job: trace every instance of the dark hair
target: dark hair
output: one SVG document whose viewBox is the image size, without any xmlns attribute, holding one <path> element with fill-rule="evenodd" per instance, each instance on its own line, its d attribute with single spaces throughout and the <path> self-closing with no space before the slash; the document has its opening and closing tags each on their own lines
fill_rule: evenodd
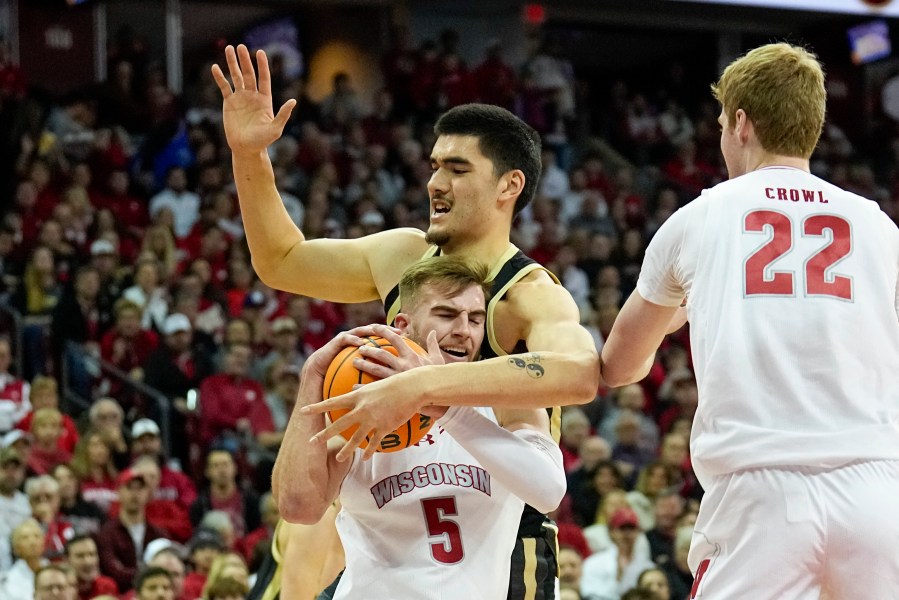
<svg viewBox="0 0 899 600">
<path fill-rule="evenodd" d="M 91 534 L 78 534 L 66 541 L 65 546 L 65 552 L 67 556 L 70 552 L 70 548 L 79 543 L 88 540 L 96 542 Z"/>
<path fill-rule="evenodd" d="M 626 592 L 621 596 L 621 600 L 655 600 L 659 597 L 655 593 L 649 590 L 640 588 L 632 588 Z"/>
<path fill-rule="evenodd" d="M 139 572 L 135 579 L 134 589 L 139 593 L 147 580 L 157 577 L 165 576 L 173 586 L 172 574 L 167 569 L 155 566 L 150 566 Z"/>
<path fill-rule="evenodd" d="M 525 184 L 515 204 L 514 214 L 518 214 L 534 198 L 542 170 L 541 153 L 541 142 L 538 132 L 507 110 L 497 106 L 473 103 L 458 106 L 444 113 L 438 120 L 434 127 L 435 135 L 457 135 L 478 137 L 480 152 L 493 163 L 494 172 L 497 177 L 512 170 L 519 169 L 524 173 Z"/>
</svg>

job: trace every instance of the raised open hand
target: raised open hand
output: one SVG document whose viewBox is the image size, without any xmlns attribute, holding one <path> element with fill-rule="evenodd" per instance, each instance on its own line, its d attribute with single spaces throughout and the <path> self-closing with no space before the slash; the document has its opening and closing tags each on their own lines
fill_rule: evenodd
<svg viewBox="0 0 899 600">
<path fill-rule="evenodd" d="M 296 104 L 296 99 L 290 99 L 283 104 L 275 116 L 271 88 L 271 77 L 265 52 L 257 49 L 256 56 L 259 71 L 258 80 L 249 51 L 242 43 L 236 50 L 230 45 L 224 50 L 233 87 L 219 66 L 214 64 L 210 70 L 223 96 L 223 122 L 228 143 L 233 153 L 260 153 L 280 137 L 293 108 Z"/>
</svg>

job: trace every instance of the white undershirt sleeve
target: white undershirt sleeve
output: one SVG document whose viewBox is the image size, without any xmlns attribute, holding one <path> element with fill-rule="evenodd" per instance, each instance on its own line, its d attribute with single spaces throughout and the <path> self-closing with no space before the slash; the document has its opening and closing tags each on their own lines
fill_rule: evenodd
<svg viewBox="0 0 899 600">
<path fill-rule="evenodd" d="M 438 421 L 449 434 L 461 445 L 498 481 L 522 500 L 544 514 L 556 509 L 561 502 L 566 490 L 566 481 L 560 448 L 549 436 L 530 429 L 522 429 L 511 433 L 470 407 L 454 406 Z"/>
</svg>

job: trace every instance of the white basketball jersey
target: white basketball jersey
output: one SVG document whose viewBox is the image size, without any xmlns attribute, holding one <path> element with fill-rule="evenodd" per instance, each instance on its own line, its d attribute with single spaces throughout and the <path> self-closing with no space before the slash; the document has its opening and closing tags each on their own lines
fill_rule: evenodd
<svg viewBox="0 0 899 600">
<path fill-rule="evenodd" d="M 378 453 L 370 461 L 362 461 L 359 450 L 339 493 L 342 509 L 337 518 L 337 528 L 346 553 L 346 568 L 335 593 L 335 600 L 374 598 L 397 600 L 504 600 L 507 596 L 511 557 L 524 504 L 496 481 L 447 433 L 436 424 L 424 439 L 416 445 L 395 453 Z M 496 422 L 492 409 L 478 408 L 480 412 Z"/>
<path fill-rule="evenodd" d="M 843 190 L 799 169 L 771 166 L 720 184 L 675 213 L 662 227 L 648 247 L 637 288 L 642 297 L 659 305 L 676 306 L 687 296 L 693 358 L 699 390 L 699 402 L 691 437 L 692 462 L 701 483 L 707 487 L 709 477 L 748 468 L 791 465 L 833 468 L 859 459 L 899 459 L 899 231 L 875 203 Z"/>
</svg>

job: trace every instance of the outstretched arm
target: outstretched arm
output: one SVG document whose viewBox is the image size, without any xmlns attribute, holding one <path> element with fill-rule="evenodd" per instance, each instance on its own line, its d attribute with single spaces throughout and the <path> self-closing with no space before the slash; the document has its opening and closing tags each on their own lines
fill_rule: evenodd
<svg viewBox="0 0 899 600">
<path fill-rule="evenodd" d="M 558 508 L 566 491 L 566 481 L 561 451 L 550 435 L 548 415 L 545 410 L 509 410 L 497 409 L 496 414 L 503 426 L 499 426 L 473 408 L 456 406 L 449 409 L 439 422 L 493 477 L 523 501 L 545 514 Z"/>
<path fill-rule="evenodd" d="M 357 240 L 326 239 L 306 241 L 303 234 L 290 219 L 276 186 L 273 169 L 266 148 L 279 138 L 296 103 L 294 99 L 287 100 L 274 114 L 270 72 L 265 51 L 257 50 L 258 78 L 248 49 L 240 44 L 236 49 L 229 45 L 225 51 L 231 83 L 218 65 L 213 65 L 212 74 L 223 96 L 223 121 L 227 140 L 231 149 L 235 184 L 253 265 L 260 278 L 272 288 L 337 302 L 362 302 L 377 299 L 388 291 L 379 287 L 392 286 L 399 278 L 402 268 L 420 257 L 427 245 L 421 232 L 413 230 L 394 230 Z"/>
<path fill-rule="evenodd" d="M 628 299 L 616 319 L 608 339 L 603 347 L 601 365 L 602 375 L 608 386 L 617 387 L 639 381 L 647 375 L 652 365 L 655 355 L 664 337 L 679 319 L 677 314 L 684 309 L 674 306 L 661 306 L 644 299 L 636 289 Z"/>
</svg>

